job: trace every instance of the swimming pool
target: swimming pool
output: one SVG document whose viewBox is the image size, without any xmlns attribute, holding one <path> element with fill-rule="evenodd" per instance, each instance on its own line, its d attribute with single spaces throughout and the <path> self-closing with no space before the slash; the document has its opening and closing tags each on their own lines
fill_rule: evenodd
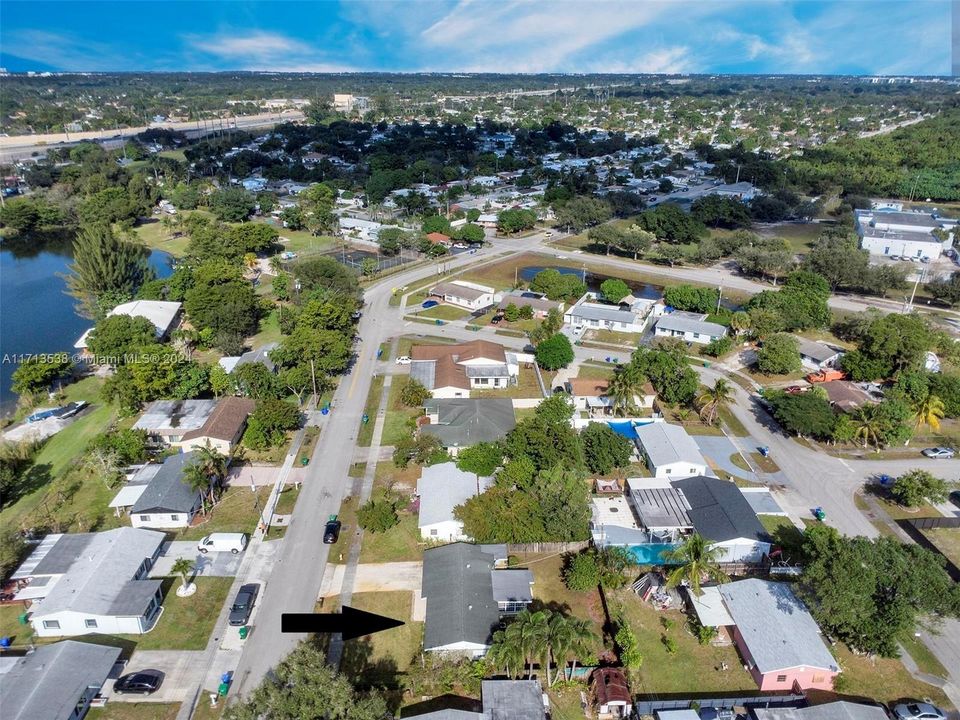
<svg viewBox="0 0 960 720">
<path fill-rule="evenodd" d="M 636 419 L 614 420 L 608 420 L 607 423 L 610 428 L 619 434 L 631 440 L 636 440 L 636 435 L 635 428 L 639 426 L 646 425 L 656 421 L 652 419 Z"/>
<path fill-rule="evenodd" d="M 678 545 L 670 544 L 645 544 L 643 545 L 634 545 L 627 548 L 629 552 L 633 555 L 637 563 L 643 565 L 655 565 L 672 564 L 665 561 L 663 557 L 663 553 L 673 550 Z"/>
</svg>

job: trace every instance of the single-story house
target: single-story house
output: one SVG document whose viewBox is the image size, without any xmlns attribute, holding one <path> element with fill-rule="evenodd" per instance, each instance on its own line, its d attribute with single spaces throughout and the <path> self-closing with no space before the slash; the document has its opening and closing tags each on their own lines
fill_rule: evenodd
<svg viewBox="0 0 960 720">
<path fill-rule="evenodd" d="M 460 280 L 439 283 L 439 284 L 429 289 L 429 295 L 440 298 L 444 302 L 473 311 L 477 311 L 488 307 L 494 304 L 497 298 L 495 288 Z"/>
<path fill-rule="evenodd" d="M 34 550 L 11 577 L 29 582 L 15 595 L 16 599 L 33 601 L 29 618 L 35 633 L 41 637 L 75 636 L 89 634 L 143 634 L 152 629 L 161 611 L 162 596 L 161 581 L 148 578 L 149 571 L 160 552 L 165 537 L 164 533 L 138 528 L 123 527 L 103 532 L 49 535 Z"/>
<path fill-rule="evenodd" d="M 514 290 L 503 295 L 497 306 L 497 310 L 501 312 L 511 305 L 518 308 L 529 307 L 533 308 L 533 317 L 537 319 L 544 319 L 552 308 L 563 313 L 564 305 L 563 301 L 552 301 L 542 294 L 529 291 Z"/>
<path fill-rule="evenodd" d="M 410 377 L 419 382 L 432 392 L 433 398 L 469 398 L 471 390 L 505 388 L 517 382 L 519 366 L 515 355 L 508 356 L 503 346 L 486 340 L 476 340 L 454 345 L 415 345 L 411 351 Z"/>
<path fill-rule="evenodd" d="M 133 426 L 133 429 L 145 431 L 149 440 L 155 444 L 168 445 L 179 443 L 187 432 L 200 429 L 216 408 L 218 401 L 211 399 L 189 399 L 187 400 L 160 400 L 149 403 Z"/>
<path fill-rule="evenodd" d="M 537 680 L 483 680 L 481 684 L 481 702 L 458 700 L 461 707 L 440 709 L 424 713 L 415 713 L 404 716 L 421 720 L 546 720 L 548 702 Z"/>
<path fill-rule="evenodd" d="M 632 699 L 626 678 L 621 668 L 603 667 L 595 670 L 591 675 L 590 684 L 591 695 L 597 714 L 598 720 L 611 720 L 619 718 L 630 718 L 632 714 Z"/>
<path fill-rule="evenodd" d="M 3 715 L 6 720 L 82 720 L 86 715 L 92 700 L 98 695 L 121 655 L 121 648 L 69 640 L 42 646 L 19 658 L 10 658 L 14 663 L 4 672 L 0 673 L 0 696 L 3 706 Z"/>
<path fill-rule="evenodd" d="M 177 443 L 171 443 L 186 452 L 208 446 L 229 457 L 242 438 L 249 416 L 255 411 L 256 403 L 253 399 L 229 396 L 219 400 L 213 411 L 207 418 L 202 426 L 194 430 L 187 431 Z"/>
<path fill-rule="evenodd" d="M 586 378 L 573 378 L 565 382 L 564 388 L 570 395 L 576 410 L 581 411 L 587 411 L 593 414 L 599 414 L 610 413 L 614 401 L 608 396 L 609 380 L 598 380 Z M 643 385 L 641 393 L 633 397 L 633 407 L 652 409 L 656 398 L 656 393 L 651 383 L 647 382 Z"/>
<path fill-rule="evenodd" d="M 506 565 L 507 550 L 505 545 L 478 545 L 459 542 L 424 550 L 422 596 L 426 602 L 424 633 L 424 650 L 430 652 L 446 652 L 478 657 L 485 655 L 490 646 L 492 634 L 504 616 L 517 613 L 529 606 L 533 599 L 532 593 L 533 575 L 529 570 L 497 569 L 498 565 Z"/>
<path fill-rule="evenodd" d="M 951 248 L 956 235 L 957 220 L 926 212 L 876 209 L 859 209 L 855 211 L 855 227 L 861 242 L 861 247 L 874 255 L 937 259 L 945 251 Z M 933 235 L 935 229 L 948 233 L 945 240 Z"/>
<path fill-rule="evenodd" d="M 195 460 L 194 452 L 187 452 L 167 457 L 142 491 L 130 510 L 131 525 L 136 528 L 170 529 L 188 527 L 202 504 L 202 496 L 199 489 L 193 488 L 184 481 L 184 469 Z"/>
<path fill-rule="evenodd" d="M 714 601 L 701 602 L 703 595 L 692 604 L 702 625 L 711 627 L 733 626 L 732 636 L 747 667 L 761 691 L 802 692 L 809 690 L 832 690 L 834 680 L 840 672 L 840 667 L 824 642 L 819 627 L 804 604 L 797 598 L 789 584 L 751 578 L 704 589 L 704 594 L 720 595 L 722 606 Z"/>
<path fill-rule="evenodd" d="M 578 332 L 585 329 L 598 329 L 629 333 L 638 333 L 643 332 L 648 318 L 656 302 L 632 297 L 624 298 L 625 302 L 614 304 L 599 302 L 597 293 L 587 292 L 572 306 L 565 311 L 564 322 Z"/>
<path fill-rule="evenodd" d="M 875 402 L 873 397 L 854 382 L 842 380 L 831 381 L 820 385 L 824 390 L 830 403 L 844 412 L 850 413 L 867 404 Z"/>
<path fill-rule="evenodd" d="M 425 237 L 432 245 L 441 245 L 449 247 L 452 243 L 451 237 L 445 234 L 438 232 L 432 232 L 425 235 Z"/>
<path fill-rule="evenodd" d="M 229 374 L 239 367 L 243 365 L 255 363 L 261 363 L 271 372 L 275 372 L 276 368 L 275 363 L 269 358 L 269 353 L 278 347 L 279 343 L 273 342 L 263 345 L 250 351 L 246 352 L 239 356 L 229 356 L 218 359 L 218 363 L 223 370 Z"/>
<path fill-rule="evenodd" d="M 814 706 L 800 707 L 751 708 L 751 720 L 889 720 L 887 713 L 879 704 L 869 705 L 847 701 L 837 701 Z"/>
<path fill-rule="evenodd" d="M 491 213 L 483 213 L 485 214 L 480 214 L 475 223 L 486 229 L 496 229 L 498 226 L 498 215 Z"/>
<path fill-rule="evenodd" d="M 838 363 L 844 352 L 840 350 L 821 342 L 813 341 L 798 337 L 798 348 L 802 365 L 811 370 L 817 370 L 837 367 Z"/>
<path fill-rule="evenodd" d="M 709 466 L 696 443 L 683 427 L 662 422 L 655 422 L 636 427 L 635 431 L 639 448 L 651 473 L 658 478 L 680 478 L 708 474 Z"/>
<path fill-rule="evenodd" d="M 378 241 L 379 233 L 385 226 L 378 222 L 370 221 L 346 216 L 342 216 L 338 219 L 338 223 L 341 236 L 370 243 L 375 243 Z"/>
<path fill-rule="evenodd" d="M 515 414 L 512 401 L 507 398 L 487 398 L 481 399 L 454 398 L 450 399 L 432 399 L 425 403 L 425 416 L 430 423 L 420 425 L 420 432 L 437 437 L 454 456 L 460 448 L 469 447 L 480 442 L 494 442 L 505 437 L 516 425 Z"/>
<path fill-rule="evenodd" d="M 148 463 L 137 467 L 127 474 L 127 480 L 107 506 L 113 508 L 117 517 L 130 510 L 146 489 L 150 482 L 161 469 L 163 464 L 155 463 Z"/>
<path fill-rule="evenodd" d="M 746 202 L 754 198 L 760 191 L 749 182 L 742 181 L 728 184 L 719 184 L 711 188 L 708 194 L 712 194 L 739 199 Z"/>
<path fill-rule="evenodd" d="M 154 325 L 157 339 L 162 340 L 166 338 L 176 325 L 180 315 L 181 303 L 177 302 L 146 300 L 136 300 L 118 305 L 108 312 L 106 316 L 126 315 L 132 317 L 144 317 Z M 87 338 L 94 328 L 90 328 L 75 342 L 74 347 L 80 350 L 87 350 Z"/>
<path fill-rule="evenodd" d="M 678 337 L 687 342 L 693 342 L 701 344 L 707 344 L 726 335 L 726 328 L 720 324 L 706 321 L 707 314 L 694 313 L 682 311 L 674 311 L 661 315 L 656 321 L 654 333 L 655 337 Z"/>
<path fill-rule="evenodd" d="M 471 539 L 463 533 L 463 523 L 454 517 L 454 508 L 492 486 L 492 478 L 478 476 L 473 473 L 463 472 L 452 462 L 422 467 L 420 478 L 417 482 L 417 495 L 419 499 L 419 513 L 418 526 L 422 537 L 429 540 L 453 542 Z"/>
</svg>

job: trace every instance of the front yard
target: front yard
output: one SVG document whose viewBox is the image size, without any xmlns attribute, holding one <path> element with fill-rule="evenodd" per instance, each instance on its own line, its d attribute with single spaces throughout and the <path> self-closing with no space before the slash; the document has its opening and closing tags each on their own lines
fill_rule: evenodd
<svg viewBox="0 0 960 720">
<path fill-rule="evenodd" d="M 199 524 L 180 530 L 176 536 L 175 540 L 198 540 L 211 532 L 241 532 L 249 534 L 255 530 L 262 512 L 273 486 L 258 486 L 256 493 L 252 492 L 249 486 L 234 485 L 227 488 L 214 508 L 208 512 L 206 518 L 200 517 Z"/>
<path fill-rule="evenodd" d="M 958 567 L 960 567 L 960 528 L 938 528 L 934 529 L 922 530 L 923 534 L 952 562 Z"/>
<path fill-rule="evenodd" d="M 538 399 L 543 398 L 536 376 L 537 369 L 532 366 L 521 365 L 519 370 L 518 383 L 502 389 L 480 390 L 471 390 L 471 398 L 534 398 Z"/>
<path fill-rule="evenodd" d="M 102 708 L 91 708 L 86 716 L 90 720 L 175 720 L 180 708 L 180 703 L 132 703 L 115 701 L 109 702 Z M 210 704 L 203 698 L 200 704 Z"/>
</svg>

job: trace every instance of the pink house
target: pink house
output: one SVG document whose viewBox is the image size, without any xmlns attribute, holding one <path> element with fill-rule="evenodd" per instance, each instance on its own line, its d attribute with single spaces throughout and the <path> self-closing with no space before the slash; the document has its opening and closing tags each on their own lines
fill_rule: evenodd
<svg viewBox="0 0 960 720">
<path fill-rule="evenodd" d="M 762 691 L 805 691 L 810 689 L 831 690 L 840 668 L 824 642 L 818 625 L 787 583 L 748 579 L 711 588 L 711 596 L 698 598 L 694 605 L 713 603 L 714 624 L 732 625 L 732 636 L 747 667 Z"/>
</svg>

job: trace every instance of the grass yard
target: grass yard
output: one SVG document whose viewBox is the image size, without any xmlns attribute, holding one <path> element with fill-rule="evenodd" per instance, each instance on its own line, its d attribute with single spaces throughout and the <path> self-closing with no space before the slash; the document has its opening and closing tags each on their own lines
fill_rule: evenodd
<svg viewBox="0 0 960 720">
<path fill-rule="evenodd" d="M 722 424 L 726 429 L 728 434 L 737 437 L 749 437 L 750 433 L 736 415 L 728 408 L 719 408 L 718 415 Z"/>
<path fill-rule="evenodd" d="M 422 335 L 407 335 L 399 338 L 397 346 L 397 356 L 410 356 L 412 345 L 429 344 L 454 344 L 457 342 L 452 339 L 438 336 Z"/>
<path fill-rule="evenodd" d="M 0 605 L 0 637 L 9 637 L 12 647 L 24 647 L 29 645 L 33 635 L 33 630 L 31 624 L 21 625 L 18 619 L 26 610 L 24 605 L 18 603 Z"/>
<path fill-rule="evenodd" d="M 584 341 L 606 344 L 610 344 L 633 349 L 638 347 L 642 334 L 640 333 L 628 333 L 620 332 L 604 329 L 591 330 L 586 331 L 583 337 Z"/>
<path fill-rule="evenodd" d="M 736 452 L 731 455 L 729 459 L 731 463 L 732 463 L 737 467 L 748 472 L 754 472 L 747 462 L 739 452 Z"/>
<path fill-rule="evenodd" d="M 263 345 L 269 343 L 281 341 L 281 334 L 278 310 L 274 308 L 264 317 L 260 320 L 258 333 L 247 339 L 246 344 L 252 349 L 258 348 Z"/>
<path fill-rule="evenodd" d="M 102 708 L 91 708 L 86 716 L 90 720 L 175 720 L 180 708 L 180 703 L 154 703 L 150 702 L 132 703 L 115 701 L 109 702 Z M 205 694 L 201 699 L 200 704 L 210 705 Z"/>
<path fill-rule="evenodd" d="M 327 251 L 337 246 L 339 242 L 336 238 L 329 236 L 315 236 L 307 231 L 296 231 L 274 225 L 280 234 L 281 240 L 280 244 L 284 251 L 289 251 L 306 254 L 314 254 Z M 283 241 L 284 237 L 288 241 Z"/>
<path fill-rule="evenodd" d="M 696 678 L 697 692 L 756 691 L 756 685 L 749 673 L 744 670 L 735 646 L 716 647 L 711 645 L 701 645 L 696 637 L 689 631 L 686 616 L 678 610 L 659 612 L 650 605 L 643 602 L 628 588 L 617 591 L 610 599 L 611 614 L 615 613 L 615 607 L 622 607 L 625 618 L 636 635 L 644 657 L 642 666 L 631 674 L 631 688 L 634 693 L 649 694 L 681 693 L 689 691 L 691 678 Z M 665 637 L 672 638 L 676 645 L 675 653 L 669 653 L 664 642 Z M 673 625 L 668 630 L 662 623 L 668 619 Z"/>
<path fill-rule="evenodd" d="M 234 579 L 230 577 L 199 577 L 194 580 L 198 590 L 192 597 L 179 598 L 174 591 L 180 584 L 179 578 L 164 578 L 164 610 L 154 630 L 138 638 L 137 645 L 138 649 L 204 650 L 206 646 L 220 612 L 227 601 L 227 597 Z"/>
<path fill-rule="evenodd" d="M 379 351 L 380 359 L 385 362 L 389 362 L 391 359 L 391 342 L 387 341 L 380 344 Z"/>
<path fill-rule="evenodd" d="M 587 716 L 582 706 L 580 693 L 587 690 L 586 684 L 577 683 L 566 687 L 556 687 L 548 691 L 551 715 L 556 720 L 579 720 Z"/>
<path fill-rule="evenodd" d="M 873 658 L 855 655 L 839 643 L 833 649 L 834 654 L 838 659 L 847 683 L 844 694 L 848 696 L 861 696 L 887 703 L 906 698 L 931 698 L 936 705 L 946 709 L 952 706 L 940 689 L 922 682 L 913 678 L 899 660 L 886 658 Z"/>
<path fill-rule="evenodd" d="M 775 545 L 781 546 L 785 558 L 795 562 L 799 561 L 802 554 L 801 550 L 804 539 L 802 531 L 796 527 L 790 519 L 784 516 L 766 515 L 758 515 L 758 518 L 766 531 L 772 536 Z"/>
<path fill-rule="evenodd" d="M 952 562 L 958 567 L 960 567 L 960 528 L 938 528 L 934 529 L 922 530 L 923 534 Z"/>
<path fill-rule="evenodd" d="M 274 510 L 275 514 L 286 515 L 293 513 L 296 502 L 300 493 L 300 489 L 293 485 L 286 485 L 280 493 Z"/>
<path fill-rule="evenodd" d="M 262 510 L 272 490 L 272 486 L 258 486 L 256 494 L 256 499 L 248 486 L 228 486 L 217 505 L 209 512 L 205 520 L 201 519 L 200 524 L 178 531 L 175 540 L 198 540 L 211 532 L 239 532 L 250 533 L 255 530 Z"/>
<path fill-rule="evenodd" d="M 906 651 L 914 661 L 922 672 L 944 678 L 948 678 L 948 671 L 926 645 L 913 635 L 909 635 L 901 640 L 903 646 Z"/>
<path fill-rule="evenodd" d="M 760 229 L 759 234 L 764 237 L 774 237 L 786 239 L 794 253 L 804 253 L 812 249 L 825 226 L 815 223 L 796 224 L 790 223 Z"/>
<path fill-rule="evenodd" d="M 536 368 L 520 365 L 518 383 L 502 389 L 481 390 L 471 391 L 471 397 L 482 398 L 534 398 L 539 399 L 544 397 L 536 378 Z"/>
<path fill-rule="evenodd" d="M 577 377 L 581 379 L 608 380 L 614 375 L 613 367 L 608 365 L 599 365 L 588 363 L 582 363 L 579 367 Z"/>
<path fill-rule="evenodd" d="M 412 434 L 408 423 L 420 415 L 420 408 L 408 408 L 401 402 L 400 395 L 409 379 L 409 375 L 393 376 L 389 392 L 381 441 L 381 445 L 386 446 L 395 445 Z"/>
<path fill-rule="evenodd" d="M 313 453 L 320 434 L 320 428 L 316 426 L 309 426 L 304 429 L 304 437 L 300 447 L 299 454 L 300 458 L 312 458 Z"/>
<path fill-rule="evenodd" d="M 376 375 L 372 379 L 365 405 L 364 412 L 368 418 L 368 422 L 365 423 L 361 421 L 356 443 L 360 447 L 369 447 L 371 443 L 373 435 L 375 422 L 379 408 L 384 381 L 384 377 L 380 375 Z"/>
<path fill-rule="evenodd" d="M 456 321 L 466 319 L 472 314 L 469 310 L 451 305 L 441 304 L 424 310 L 420 310 L 415 313 L 417 317 L 452 321 Z"/>
<path fill-rule="evenodd" d="M 410 561 L 417 561 L 422 559 L 421 539 L 417 523 L 418 519 L 416 514 L 401 511 L 399 515 L 400 523 L 384 533 L 365 532 L 361 548 L 360 563 L 376 563 Z"/>
<path fill-rule="evenodd" d="M 172 228 L 168 229 L 162 225 L 159 217 L 154 216 L 141 223 L 134 228 L 135 233 L 143 244 L 150 248 L 169 253 L 172 257 L 182 257 L 186 252 L 189 242 L 189 238 L 184 231 L 179 233 Z"/>
<path fill-rule="evenodd" d="M 357 463 L 352 463 L 348 471 L 348 476 L 354 478 L 362 478 L 366 471 L 367 462 L 361 462 Z"/>
<path fill-rule="evenodd" d="M 759 468 L 761 472 L 768 473 L 774 473 L 780 470 L 779 466 L 768 456 L 764 456 L 759 452 L 750 452 L 750 460 L 755 467 Z"/>
</svg>

